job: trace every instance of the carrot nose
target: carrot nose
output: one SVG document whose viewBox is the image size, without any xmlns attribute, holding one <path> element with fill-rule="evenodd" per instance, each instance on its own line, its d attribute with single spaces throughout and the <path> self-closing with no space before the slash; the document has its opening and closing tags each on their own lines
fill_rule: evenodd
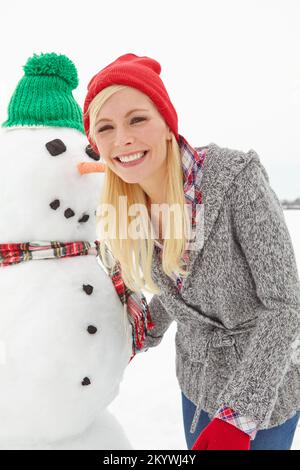
<svg viewBox="0 0 300 470">
<path fill-rule="evenodd" d="M 101 163 L 93 162 L 80 162 L 77 166 L 78 170 L 81 175 L 83 174 L 101 172 L 99 173 L 104 173 L 105 171 L 105 165 Z"/>
</svg>

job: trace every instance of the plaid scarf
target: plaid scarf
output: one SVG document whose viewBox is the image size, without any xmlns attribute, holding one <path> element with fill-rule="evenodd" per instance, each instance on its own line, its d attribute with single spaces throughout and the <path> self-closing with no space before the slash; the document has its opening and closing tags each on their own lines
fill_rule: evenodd
<svg viewBox="0 0 300 470">
<path fill-rule="evenodd" d="M 61 258 L 92 254 L 97 255 L 97 251 L 96 244 L 82 241 L 78 242 L 63 243 L 55 241 L 48 242 L 40 241 L 33 241 L 35 242 L 16 243 L 0 244 L 0 267 L 5 267 L 13 264 L 17 264 L 25 261 L 42 259 Z"/>
<path fill-rule="evenodd" d="M 86 255 L 93 255 L 98 256 L 100 253 L 100 242 L 96 240 L 95 242 L 91 242 L 79 241 L 66 243 L 55 241 L 48 242 L 40 241 L 21 243 L 14 243 L 0 244 L 0 267 L 5 267 L 26 261 L 33 260 L 60 258 L 65 258 Z M 108 273 L 110 277 L 121 302 L 124 306 L 130 323 L 132 326 L 132 331 L 133 353 L 130 359 L 131 360 L 138 350 L 142 349 L 146 334 L 155 326 L 152 322 L 148 305 L 146 300 L 142 293 L 138 294 L 130 290 L 122 280 L 120 267 L 117 263 Z"/>
<path fill-rule="evenodd" d="M 184 186 L 183 186 L 186 204 L 191 204 L 191 219 L 193 232 L 195 231 L 197 222 L 196 218 L 197 214 L 197 205 L 202 204 L 202 193 L 200 189 L 203 173 L 203 166 L 207 152 L 208 147 L 193 148 L 186 140 L 183 136 L 179 135 L 179 144 L 182 162 L 182 167 L 184 178 Z M 177 273 L 173 273 L 173 278 L 177 288 L 178 292 L 182 292 L 183 286 L 183 279 Z M 186 266 L 188 265 L 189 259 L 188 251 L 184 251 L 183 260 Z M 161 245 L 156 244 L 155 247 L 161 259 L 162 256 Z"/>
<path fill-rule="evenodd" d="M 146 299 L 142 293 L 138 294 L 130 290 L 125 284 L 122 279 L 120 265 L 117 263 L 109 274 L 112 280 L 119 297 L 126 308 L 129 320 L 132 326 L 133 334 L 133 357 L 136 353 L 136 352 L 141 350 L 143 346 L 145 338 L 150 330 L 154 329 L 154 324 L 151 317 L 149 308 Z"/>
</svg>

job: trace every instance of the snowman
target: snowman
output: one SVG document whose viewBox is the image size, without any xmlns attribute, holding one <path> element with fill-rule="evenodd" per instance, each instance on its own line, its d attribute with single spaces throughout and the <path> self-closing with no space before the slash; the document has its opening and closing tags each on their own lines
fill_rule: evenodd
<svg viewBox="0 0 300 470">
<path fill-rule="evenodd" d="M 81 110 L 71 94 L 78 83 L 76 67 L 66 56 L 52 53 L 35 55 L 29 59 L 24 67 L 25 74 L 19 82 L 9 104 L 8 115 L 0 134 L 1 176 L 0 205 L 0 449 L 131 449 L 130 444 L 121 426 L 107 408 L 118 393 L 124 371 L 132 355 L 132 328 L 112 280 L 99 261 L 99 244 L 96 240 L 96 210 L 104 177 L 103 168 L 98 156 L 89 147 L 83 130 Z"/>
</svg>

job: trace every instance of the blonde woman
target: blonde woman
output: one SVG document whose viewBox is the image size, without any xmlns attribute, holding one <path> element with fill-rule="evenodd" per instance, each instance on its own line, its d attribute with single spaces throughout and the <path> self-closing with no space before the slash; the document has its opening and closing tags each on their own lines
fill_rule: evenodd
<svg viewBox="0 0 300 470">
<path fill-rule="evenodd" d="M 300 286 L 293 248 L 279 200 L 269 184 L 269 178 L 256 152 L 251 149 L 247 153 L 220 147 L 213 143 L 205 147 L 193 148 L 178 132 L 177 114 L 160 76 L 161 68 L 157 60 L 126 53 L 98 72 L 89 83 L 84 109 L 85 131 L 94 150 L 106 163 L 106 184 L 101 202 L 105 207 L 114 209 L 106 220 L 106 237 L 101 246 L 107 247 L 120 268 L 126 286 L 136 292 L 145 290 L 154 294 L 149 306 L 155 328 L 148 332 L 142 350 L 158 345 L 171 322 L 177 321 L 176 350 L 176 372 L 182 395 L 183 418 L 188 449 L 290 449 L 300 412 L 300 374 L 298 342 L 300 326 Z M 138 231 L 136 206 L 140 211 Z M 105 249 L 101 254 L 105 263 Z"/>
</svg>

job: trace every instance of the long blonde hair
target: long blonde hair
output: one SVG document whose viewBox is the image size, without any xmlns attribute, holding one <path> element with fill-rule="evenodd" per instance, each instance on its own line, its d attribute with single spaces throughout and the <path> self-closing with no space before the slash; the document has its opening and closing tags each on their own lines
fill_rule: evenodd
<svg viewBox="0 0 300 470">
<path fill-rule="evenodd" d="M 139 184 L 130 184 L 124 181 L 107 166 L 104 186 L 100 199 L 100 207 L 111 206 L 115 208 L 115 215 L 114 220 L 109 219 L 107 223 L 108 233 L 117 233 L 116 237 L 106 237 L 104 243 L 102 231 L 97 234 L 100 241 L 101 260 L 105 266 L 111 268 L 111 258 L 107 257 L 108 250 L 112 255 L 115 262 L 119 262 L 121 269 L 123 282 L 132 290 L 138 292 L 145 290 L 153 294 L 159 294 L 160 290 L 152 278 L 152 260 L 154 247 L 153 226 L 148 216 L 147 203 L 147 196 Z M 185 206 L 185 199 L 183 189 L 183 177 L 180 150 L 173 132 L 172 139 L 167 142 L 167 179 L 166 183 L 167 205 L 176 207 L 176 216 L 169 217 L 167 227 L 169 237 L 164 239 L 162 257 L 162 268 L 166 275 L 171 277 L 174 272 L 184 278 L 189 273 L 184 269 L 183 255 L 185 251 L 189 234 L 189 224 L 187 218 Z M 118 91 L 128 87 L 123 85 L 113 85 L 104 89 L 92 100 L 87 111 L 90 121 L 89 138 L 95 143 L 95 125 L 99 111 L 108 98 Z M 137 239 L 128 236 L 128 228 L 132 222 L 129 210 L 134 204 L 138 204 L 146 210 L 142 214 L 142 225 L 143 235 Z M 119 209 L 120 196 L 126 196 L 127 206 L 127 211 Z M 119 238 L 120 229 L 126 227 L 126 234 L 125 238 Z M 97 210 L 97 225 L 101 225 L 102 214 Z M 146 220 L 143 216 L 147 212 Z M 177 235 L 175 239 L 175 229 Z"/>
</svg>

